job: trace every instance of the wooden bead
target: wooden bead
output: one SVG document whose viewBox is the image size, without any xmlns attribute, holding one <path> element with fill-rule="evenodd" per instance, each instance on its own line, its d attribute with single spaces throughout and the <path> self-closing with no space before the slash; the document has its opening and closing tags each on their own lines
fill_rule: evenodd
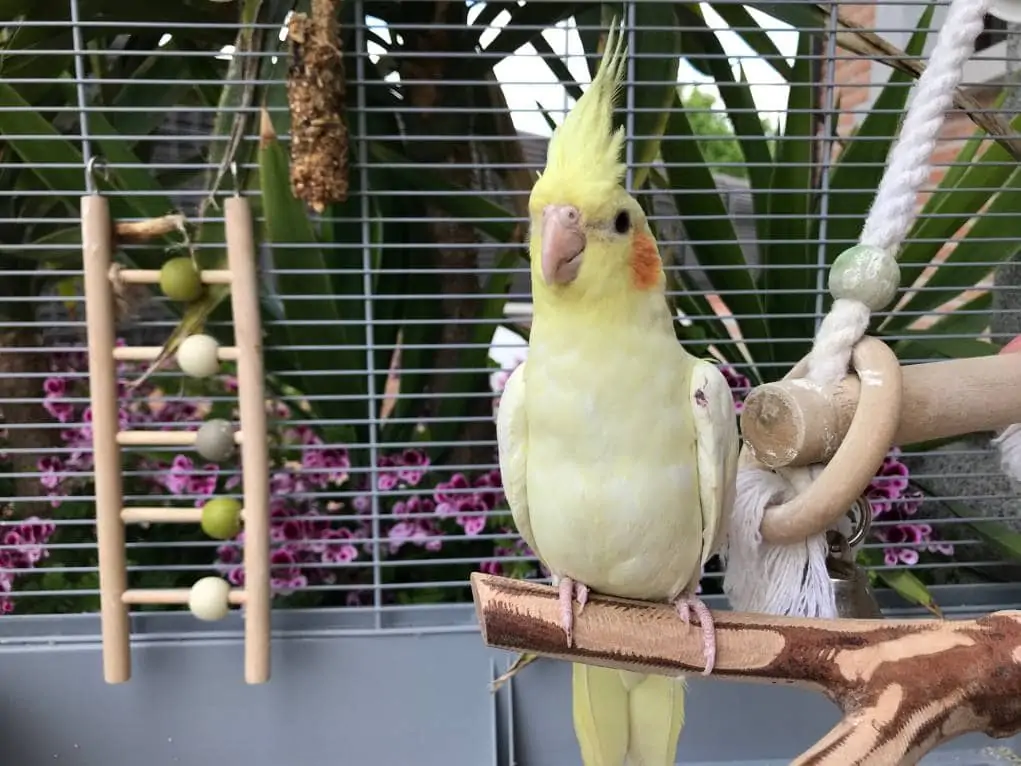
<svg viewBox="0 0 1021 766">
<path fill-rule="evenodd" d="M 899 266 L 894 258 L 883 250 L 869 245 L 858 244 L 844 251 L 838 256 L 831 267 L 829 275 L 829 289 L 834 299 L 843 299 L 857 301 L 864 304 L 872 311 L 879 311 L 888 306 L 895 296 L 900 284 Z"/>
<path fill-rule="evenodd" d="M 204 378 L 215 374 L 219 368 L 218 354 L 219 348 L 219 343 L 209 335 L 201 334 L 194 334 L 184 339 L 179 346 L 176 357 L 179 368 L 188 376 L 196 378 Z"/>
<path fill-rule="evenodd" d="M 221 619 L 229 613 L 230 607 L 229 603 L 230 585 L 226 580 L 215 576 L 209 576 L 196 581 L 190 589 L 188 604 L 191 613 L 198 619 L 205 621 L 216 621 Z"/>
<path fill-rule="evenodd" d="M 234 429 L 229 421 L 222 419 L 213 419 L 203 423 L 196 433 L 195 440 L 195 448 L 199 455 L 208 460 L 215 462 L 225 461 L 233 455 L 235 450 Z"/>
</svg>

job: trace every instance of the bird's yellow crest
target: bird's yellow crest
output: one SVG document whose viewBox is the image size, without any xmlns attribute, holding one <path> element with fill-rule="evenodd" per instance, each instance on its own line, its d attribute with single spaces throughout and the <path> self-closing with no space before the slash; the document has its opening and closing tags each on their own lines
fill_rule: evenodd
<svg viewBox="0 0 1021 766">
<path fill-rule="evenodd" d="M 543 198 L 544 187 L 586 189 L 587 193 L 597 195 L 605 190 L 607 185 L 618 186 L 623 180 L 626 169 L 620 157 L 624 141 L 623 127 L 613 131 L 613 114 L 615 101 L 623 82 L 627 52 L 622 26 L 615 19 L 611 24 L 599 68 L 589 87 L 554 132 L 549 143 L 546 167 L 536 184 L 535 195 Z"/>
</svg>

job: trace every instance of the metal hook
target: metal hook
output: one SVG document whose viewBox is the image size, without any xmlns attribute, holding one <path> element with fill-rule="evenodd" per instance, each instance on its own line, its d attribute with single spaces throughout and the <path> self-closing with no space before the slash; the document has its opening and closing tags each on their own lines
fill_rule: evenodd
<svg viewBox="0 0 1021 766">
<path fill-rule="evenodd" d="M 232 177 L 234 196 L 236 197 L 240 196 L 240 192 L 237 162 L 233 160 L 230 163 L 230 173 Z"/>
<path fill-rule="evenodd" d="M 103 180 L 109 184 L 110 178 L 109 168 L 106 160 L 98 156 L 92 156 L 87 162 L 86 167 L 86 171 L 93 183 L 98 189 L 98 184 L 96 183 L 97 173 L 97 168 L 101 168 L 99 171 Z"/>
<path fill-rule="evenodd" d="M 873 514 L 871 504 L 866 496 L 860 496 L 851 507 L 848 512 L 848 516 L 852 517 L 852 531 L 847 541 L 848 546 L 852 548 L 864 541 L 870 531 L 873 518 Z"/>
</svg>

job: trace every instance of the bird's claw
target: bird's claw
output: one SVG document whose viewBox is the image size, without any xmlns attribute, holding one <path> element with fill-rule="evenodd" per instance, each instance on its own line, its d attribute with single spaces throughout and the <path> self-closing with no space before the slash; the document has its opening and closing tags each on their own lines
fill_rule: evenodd
<svg viewBox="0 0 1021 766">
<path fill-rule="evenodd" d="M 715 665 L 716 651 L 715 627 L 711 612 L 702 600 L 692 594 L 682 594 L 674 603 L 679 616 L 686 625 L 690 625 L 691 611 L 694 611 L 695 616 L 701 628 L 705 666 L 702 675 L 710 675 Z"/>
<path fill-rule="evenodd" d="M 578 615 L 582 613 L 587 602 L 590 589 L 582 583 L 578 583 L 567 577 L 562 577 L 558 582 L 561 623 L 566 635 L 568 649 L 573 645 L 573 636 L 574 616 L 573 603 L 576 599 L 579 605 Z"/>
</svg>

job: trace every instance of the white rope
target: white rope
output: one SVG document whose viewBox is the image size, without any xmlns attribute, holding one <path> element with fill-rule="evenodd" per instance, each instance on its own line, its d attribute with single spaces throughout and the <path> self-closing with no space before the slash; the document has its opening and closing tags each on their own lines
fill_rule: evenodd
<svg viewBox="0 0 1021 766">
<path fill-rule="evenodd" d="M 991 440 L 993 445 L 997 447 L 1000 457 L 1000 468 L 1012 481 L 1021 482 L 1021 424 L 1012 424 L 1002 430 L 998 436 Z"/>
<path fill-rule="evenodd" d="M 916 84 L 910 106 L 861 234 L 860 243 L 894 258 L 914 219 L 918 193 L 931 175 L 930 159 L 946 114 L 953 105 L 953 95 L 963 76 L 964 65 L 974 53 L 975 39 L 982 33 L 989 0 L 955 0 L 950 6 L 931 54 L 929 63 Z M 878 308 L 859 300 L 837 300 L 821 324 L 809 358 L 807 379 L 820 385 L 835 384 L 846 375 L 853 347 L 865 334 L 872 311 Z"/>
<path fill-rule="evenodd" d="M 857 245 L 840 255 L 831 268 L 829 286 L 835 301 L 820 325 L 808 358 L 806 380 L 820 386 L 838 383 L 847 373 L 853 348 L 867 332 L 872 313 L 890 305 L 899 287 L 898 250 L 914 220 L 918 192 L 931 176 L 930 160 L 939 133 L 979 34 L 983 31 L 988 0 L 952 0 L 927 66 L 915 85 L 913 97 Z M 792 495 L 814 479 L 811 467 L 778 473 L 745 467 L 738 474 L 737 495 L 725 551 L 724 591 L 735 609 L 785 615 L 830 616 L 836 613 L 832 583 L 826 573 L 827 544 L 825 531 L 799 544 L 776 546 L 764 542 L 759 531 L 765 507 Z M 1011 455 L 1021 477 L 1021 435 L 1017 435 Z"/>
</svg>

